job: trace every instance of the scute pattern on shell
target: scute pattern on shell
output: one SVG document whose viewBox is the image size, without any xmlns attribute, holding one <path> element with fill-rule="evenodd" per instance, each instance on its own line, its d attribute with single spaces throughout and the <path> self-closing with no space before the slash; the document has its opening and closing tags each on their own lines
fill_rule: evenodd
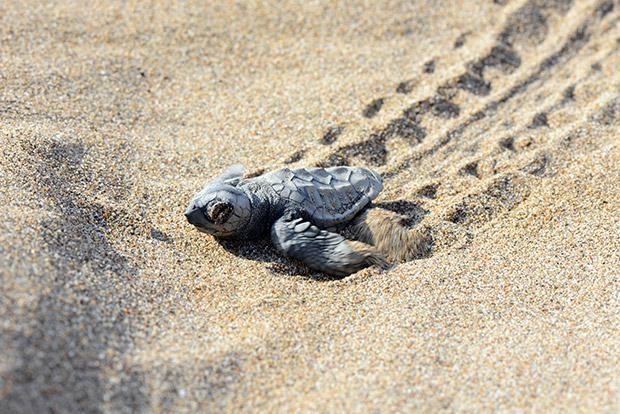
<svg viewBox="0 0 620 414">
<path fill-rule="evenodd" d="M 255 180 L 268 184 L 278 197 L 287 200 L 289 204 L 296 205 L 307 212 L 314 222 L 321 227 L 329 227 L 349 221 L 375 198 L 382 189 L 382 181 L 379 175 L 365 168 L 353 167 L 333 167 L 329 168 L 303 168 L 291 170 L 287 168 L 262 175 Z"/>
</svg>

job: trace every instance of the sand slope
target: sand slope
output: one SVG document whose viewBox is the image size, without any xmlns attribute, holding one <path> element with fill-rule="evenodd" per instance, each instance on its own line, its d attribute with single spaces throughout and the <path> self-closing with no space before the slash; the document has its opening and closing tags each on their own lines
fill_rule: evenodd
<svg viewBox="0 0 620 414">
<path fill-rule="evenodd" d="M 166 2 L 113 4 L 66 1 L 46 4 L 11 1 L 0 3 L 0 202 L 3 207 L 0 235 L 0 412 L 83 411 L 351 411 L 617 411 L 620 356 L 620 3 L 612 0 L 527 0 L 442 2 L 285 2 L 210 2 L 170 5 Z M 191 228 L 182 216 L 187 200 L 204 182 L 235 161 L 244 163 L 251 174 L 285 166 L 358 164 L 377 169 L 386 179 L 378 204 L 408 216 L 409 225 L 426 229 L 434 239 L 430 257 L 401 265 L 383 274 L 372 268 L 341 280 L 330 280 L 276 254 L 267 242 L 221 244 Z"/>
</svg>

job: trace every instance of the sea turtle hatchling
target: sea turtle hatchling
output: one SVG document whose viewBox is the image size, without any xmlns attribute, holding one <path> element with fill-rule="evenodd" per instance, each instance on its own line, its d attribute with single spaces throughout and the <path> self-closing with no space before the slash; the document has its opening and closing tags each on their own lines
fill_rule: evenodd
<svg viewBox="0 0 620 414">
<path fill-rule="evenodd" d="M 243 166 L 234 165 L 208 184 L 194 196 L 185 212 L 186 219 L 199 230 L 219 238 L 243 240 L 257 239 L 269 235 L 274 246 L 285 255 L 300 260 L 313 269 L 334 275 L 347 275 L 374 264 L 385 267 L 387 256 L 400 256 L 389 253 L 406 250 L 415 255 L 420 248 L 420 241 L 416 234 L 410 235 L 404 227 L 400 226 L 392 219 L 379 215 L 369 215 L 364 212 L 383 188 L 382 179 L 376 172 L 360 167 L 347 167 L 282 169 L 251 178 L 243 178 Z M 348 226 L 354 230 L 350 234 L 358 236 L 356 240 L 349 240 L 338 233 Z"/>
</svg>

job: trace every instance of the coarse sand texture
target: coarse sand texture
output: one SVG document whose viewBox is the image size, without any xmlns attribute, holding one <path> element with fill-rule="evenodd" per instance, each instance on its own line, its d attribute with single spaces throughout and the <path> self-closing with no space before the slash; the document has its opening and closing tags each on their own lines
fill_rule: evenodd
<svg viewBox="0 0 620 414">
<path fill-rule="evenodd" d="M 620 0 L 259 1 L 0 1 L 0 8 L 0 413 L 87 412 L 354 412 L 579 412 L 612 413 L 620 408 Z M 183 216 L 189 200 L 204 184 L 235 163 L 245 164 L 248 176 L 283 168 L 349 165 L 370 168 L 383 176 L 383 190 L 373 203 L 405 217 L 402 224 L 431 239 L 427 254 L 384 271 L 372 266 L 345 278 L 330 278 L 278 253 L 267 240 L 247 243 L 222 242 L 197 231 Z"/>
</svg>

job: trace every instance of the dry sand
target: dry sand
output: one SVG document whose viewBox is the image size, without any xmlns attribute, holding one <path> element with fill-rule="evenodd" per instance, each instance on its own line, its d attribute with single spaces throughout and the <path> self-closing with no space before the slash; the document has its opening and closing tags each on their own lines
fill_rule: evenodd
<svg viewBox="0 0 620 414">
<path fill-rule="evenodd" d="M 146 2 L 4 1 L 0 3 L 0 276 L 0 412 L 171 411 L 353 412 L 458 411 L 616 412 L 619 408 L 620 378 L 620 2 L 609 0 L 533 0 L 322 2 Z M 207 180 L 235 161 L 244 163 L 251 174 L 276 167 L 345 164 L 370 166 L 386 176 L 380 205 L 408 214 L 410 225 L 427 228 L 435 240 L 430 256 L 383 273 L 371 268 L 341 280 L 330 280 L 276 254 L 267 242 L 222 245 L 189 227 L 182 214 L 189 197 Z"/>
</svg>

